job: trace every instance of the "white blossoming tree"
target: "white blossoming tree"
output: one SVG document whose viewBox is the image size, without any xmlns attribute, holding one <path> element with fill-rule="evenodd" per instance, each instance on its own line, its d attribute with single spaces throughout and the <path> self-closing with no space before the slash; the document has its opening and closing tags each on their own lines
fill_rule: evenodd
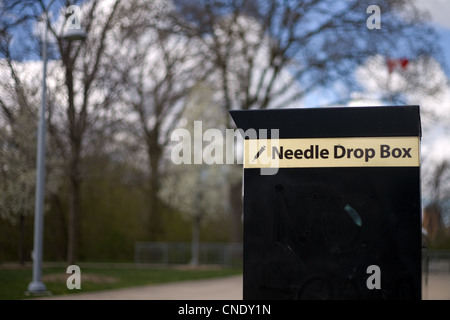
<svg viewBox="0 0 450 320">
<path fill-rule="evenodd" d="M 0 217 L 18 226 L 19 230 L 19 260 L 22 265 L 25 261 L 24 242 L 25 233 L 24 222 L 26 217 L 34 214 L 36 179 L 36 154 L 37 142 L 36 135 L 38 106 L 40 102 L 39 77 L 40 65 L 34 62 L 21 64 L 11 61 L 8 56 L 0 61 L 0 118 Z M 47 172 L 45 193 L 48 196 L 56 192 L 60 181 L 59 160 L 51 151 L 52 147 L 51 139 L 49 139 L 47 149 Z"/>
<path fill-rule="evenodd" d="M 183 163 L 178 165 L 172 164 L 168 170 L 168 174 L 163 180 L 160 196 L 167 204 L 183 213 L 187 219 L 192 220 L 192 252 L 191 265 L 198 265 L 199 260 L 200 227 L 203 222 L 226 212 L 227 191 L 226 184 L 226 170 L 230 170 L 226 165 L 218 164 L 207 164 L 202 159 L 201 164 L 194 164 L 193 157 L 204 156 L 191 152 L 191 163 Z M 202 131 L 211 128 L 217 129 L 223 127 L 226 118 L 221 115 L 221 109 L 213 103 L 213 90 L 200 82 L 192 89 L 191 94 L 187 101 L 186 106 L 181 123 L 185 123 L 183 128 L 190 138 L 180 142 L 187 144 L 185 150 L 190 150 L 194 144 L 203 143 L 205 148 L 201 152 L 208 147 L 212 149 L 224 147 L 220 141 L 202 142 L 203 136 L 194 133 L 194 122 L 201 118 Z"/>
</svg>

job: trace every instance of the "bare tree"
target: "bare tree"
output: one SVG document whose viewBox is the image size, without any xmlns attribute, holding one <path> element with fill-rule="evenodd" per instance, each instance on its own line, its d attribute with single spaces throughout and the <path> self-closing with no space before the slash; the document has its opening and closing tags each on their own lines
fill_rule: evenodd
<svg viewBox="0 0 450 320">
<path fill-rule="evenodd" d="M 164 155 L 170 140 L 170 134 L 178 123 L 183 112 L 186 98 L 191 89 L 204 75 L 206 71 L 198 68 L 201 45 L 194 40 L 164 30 L 168 22 L 164 15 L 164 11 L 157 6 L 149 6 L 148 10 L 134 11 L 133 16 L 143 14 L 146 20 L 135 17 L 134 21 L 147 21 L 147 24 L 140 23 L 122 28 L 122 37 L 119 41 L 124 49 L 122 54 L 116 52 L 116 58 L 121 62 L 115 64 L 116 72 L 123 75 L 124 85 L 121 95 L 121 102 L 126 110 L 131 111 L 123 121 L 130 123 L 126 128 L 138 145 L 144 146 L 144 150 L 148 174 L 149 218 L 149 237 L 154 240 L 163 234 L 163 227 L 161 221 L 161 203 L 158 195 L 161 187 L 161 182 L 166 167 Z"/>
<path fill-rule="evenodd" d="M 291 101 L 298 102 L 301 97 L 317 88 L 330 85 L 339 80 L 353 87 L 356 83 L 351 76 L 357 66 L 376 53 L 389 57 L 395 57 L 403 54 L 412 57 L 434 54 L 438 50 L 433 32 L 423 21 L 421 13 L 408 1 L 383 1 L 379 3 L 383 21 L 381 29 L 371 30 L 365 27 L 369 16 L 366 12 L 371 2 L 362 0 L 342 1 L 315 0 L 303 1 L 238 1 L 206 0 L 195 4 L 189 1 L 175 1 L 177 11 L 172 15 L 188 36 L 197 37 L 203 41 L 208 49 L 204 56 L 214 63 L 217 69 L 219 85 L 223 95 L 223 105 L 227 110 L 236 109 L 264 108 L 284 106 Z M 286 79 L 282 72 L 289 69 L 290 78 Z"/>
<path fill-rule="evenodd" d="M 104 119 L 111 101 L 116 93 L 113 80 L 106 84 L 108 64 L 106 52 L 112 44 L 108 39 L 114 28 L 121 6 L 121 0 L 111 1 L 92 0 L 88 1 L 58 1 L 50 2 L 43 0 L 34 1 L 14 1 L 6 3 L 3 9 L 7 17 L 12 17 L 8 25 L 18 25 L 26 22 L 32 25 L 27 25 L 29 34 L 23 38 L 25 44 L 33 42 L 35 30 L 33 28 L 41 19 L 42 14 L 47 10 L 54 18 L 48 21 L 48 28 L 51 40 L 49 47 L 53 57 L 59 59 L 59 65 L 49 72 L 48 78 L 56 82 L 48 96 L 48 129 L 58 148 L 58 152 L 65 161 L 65 171 L 69 184 L 69 210 L 67 256 L 68 264 L 74 264 L 78 257 L 78 248 L 80 244 L 80 192 L 83 179 L 83 159 L 86 149 L 96 138 L 92 133 L 101 127 L 100 120 Z M 66 8 L 73 4 L 81 6 L 80 23 L 89 36 L 85 42 L 68 41 L 63 38 L 63 34 L 67 25 Z M 48 8 L 49 3 L 53 5 Z"/>
<path fill-rule="evenodd" d="M 373 1 L 361 0 L 337 1 L 324 0 L 280 1 L 207 0 L 194 2 L 184 0 L 175 0 L 175 9 L 171 16 L 178 26 L 175 32 L 183 32 L 186 36 L 198 39 L 205 45 L 204 59 L 211 62 L 215 68 L 209 82 L 222 94 L 221 103 L 224 110 L 241 109 L 245 110 L 297 106 L 306 95 L 318 89 L 329 88 L 337 83 L 351 91 L 358 85 L 353 76 L 356 67 L 375 54 L 393 57 L 405 55 L 412 57 L 435 54 L 438 49 L 433 30 L 423 23 L 422 15 L 410 1 L 377 1 L 382 17 L 381 29 L 367 29 L 367 10 Z M 230 181 L 231 188 L 238 191 L 232 194 L 231 203 L 240 203 L 239 181 Z M 237 215 L 234 220 L 240 223 L 241 210 L 236 208 L 232 211 Z M 234 126 L 229 117 L 229 126 Z M 238 224 L 236 230 L 242 229 Z"/>
<path fill-rule="evenodd" d="M 107 87 L 103 85 L 102 71 L 106 68 L 108 62 L 105 60 L 107 49 L 111 44 L 107 40 L 112 31 L 120 9 L 121 0 L 117 0 L 110 3 L 94 0 L 83 3 L 81 24 L 89 35 L 85 43 L 65 42 L 61 35 L 61 31 L 50 25 L 49 29 L 55 38 L 64 71 L 64 87 L 66 95 L 66 100 L 64 106 L 65 113 L 64 126 L 61 128 L 60 119 L 52 118 L 50 133 L 56 133 L 58 127 L 69 144 L 65 144 L 60 141 L 59 145 L 67 163 L 66 167 L 69 180 L 69 223 L 67 262 L 72 265 L 78 258 L 78 248 L 80 244 L 80 200 L 81 185 L 83 180 L 82 171 L 83 150 L 88 142 L 87 138 L 89 131 L 94 125 L 100 110 L 105 110 L 115 93 L 113 87 Z M 98 100 L 98 91 L 103 89 L 102 100 Z M 66 2 L 67 7 L 72 3 Z M 45 5 L 41 2 L 43 9 Z"/>
<path fill-rule="evenodd" d="M 427 231 L 427 239 L 433 244 L 442 237 L 446 235 L 444 219 L 444 210 L 448 208 L 448 202 L 450 199 L 450 190 L 449 186 L 450 178 L 450 168 L 448 160 L 442 160 L 432 167 L 433 172 L 429 173 L 426 183 L 428 191 L 426 195 L 428 199 L 426 206 L 423 213 L 423 226 Z"/>
</svg>

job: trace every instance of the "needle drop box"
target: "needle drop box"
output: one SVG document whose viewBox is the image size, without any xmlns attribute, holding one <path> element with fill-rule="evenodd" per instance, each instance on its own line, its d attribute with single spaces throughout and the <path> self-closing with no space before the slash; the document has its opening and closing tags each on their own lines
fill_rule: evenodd
<svg viewBox="0 0 450 320">
<path fill-rule="evenodd" d="M 244 272 L 243 299 L 299 300 L 318 299 L 421 299 L 421 225 L 420 146 L 421 131 L 419 106 L 313 108 L 231 111 L 231 115 L 238 128 L 244 131 L 243 188 L 244 241 Z"/>
</svg>

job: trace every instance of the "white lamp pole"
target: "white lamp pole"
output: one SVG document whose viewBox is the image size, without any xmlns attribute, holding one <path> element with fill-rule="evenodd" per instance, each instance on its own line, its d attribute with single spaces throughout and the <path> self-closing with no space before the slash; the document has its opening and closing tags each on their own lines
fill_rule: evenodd
<svg viewBox="0 0 450 320">
<path fill-rule="evenodd" d="M 47 56 L 47 36 L 49 19 L 48 16 L 48 10 L 54 1 L 52 0 L 48 5 L 44 13 L 44 36 L 42 53 L 43 59 L 42 97 L 39 119 L 38 130 L 37 160 L 36 165 L 36 182 L 35 205 L 34 245 L 33 252 L 33 277 L 32 281 L 28 286 L 28 292 L 32 294 L 43 294 L 47 293 L 45 284 L 42 281 L 43 240 L 44 210 L 45 178 L 45 151 L 46 123 L 45 119 L 46 101 Z M 68 40 L 83 40 L 87 37 L 83 29 L 78 29 L 74 32 L 69 29 L 71 33 L 63 37 Z"/>
<path fill-rule="evenodd" d="M 41 103 L 39 124 L 38 125 L 38 143 L 37 148 L 36 179 L 35 208 L 34 243 L 33 254 L 33 280 L 28 286 L 28 292 L 34 294 L 45 293 L 46 289 L 45 285 L 41 280 L 42 273 L 43 239 L 43 217 L 45 181 L 45 147 L 46 125 L 45 117 L 46 95 L 47 56 L 47 47 L 48 15 L 47 10 L 44 14 L 44 36 L 42 53 L 43 59 L 42 97 Z M 50 6 L 53 1 L 48 5 Z"/>
</svg>

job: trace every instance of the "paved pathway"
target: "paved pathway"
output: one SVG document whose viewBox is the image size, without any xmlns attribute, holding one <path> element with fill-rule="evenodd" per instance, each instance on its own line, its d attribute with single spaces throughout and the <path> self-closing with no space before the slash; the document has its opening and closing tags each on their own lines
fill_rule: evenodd
<svg viewBox="0 0 450 320">
<path fill-rule="evenodd" d="M 425 276 L 423 276 L 422 287 L 422 298 L 425 300 L 450 300 L 450 261 L 436 261 L 431 263 L 430 264 L 429 276 L 426 282 Z"/>
<path fill-rule="evenodd" d="M 34 299 L 57 300 L 243 300 L 243 280 L 242 275 L 212 279 L 189 281 L 155 285 L 143 286 L 105 291 L 101 292 L 71 294 L 69 295 L 39 297 Z M 445 268 L 438 268 L 430 271 L 427 283 L 423 277 L 423 300 L 450 300 L 450 271 Z"/>
<path fill-rule="evenodd" d="M 242 279 L 242 275 L 212 279 L 187 281 L 164 284 L 134 287 L 130 288 L 118 289 L 100 292 L 71 294 L 70 295 L 52 296 L 41 297 L 35 299 L 43 299 L 48 300 L 52 299 L 63 300 L 242 300 Z"/>
</svg>

